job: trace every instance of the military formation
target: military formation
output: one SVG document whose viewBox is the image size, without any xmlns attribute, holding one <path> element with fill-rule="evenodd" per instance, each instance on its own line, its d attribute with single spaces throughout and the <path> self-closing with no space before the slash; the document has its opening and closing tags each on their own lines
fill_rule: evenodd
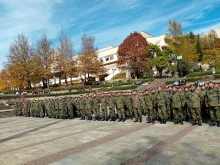
<svg viewBox="0 0 220 165">
<path fill-rule="evenodd" d="M 201 87 L 197 86 L 165 87 L 158 87 L 157 89 L 147 90 L 143 92 L 137 92 L 136 90 L 123 92 L 96 93 L 92 94 L 81 95 L 78 97 L 69 97 L 40 100 L 25 100 L 25 102 L 17 101 L 15 105 L 15 112 L 17 116 L 38 117 L 45 117 L 61 119 L 71 119 L 80 117 L 80 120 L 112 121 L 123 122 L 130 119 L 141 123 L 144 115 L 146 118 L 147 122 L 153 124 L 156 120 L 160 122 L 160 124 L 166 124 L 167 121 L 171 121 L 175 124 L 179 124 L 183 125 L 183 121 L 190 121 L 194 125 L 198 124 L 200 127 L 203 121 L 207 121 L 211 120 L 210 126 L 216 126 L 220 127 L 220 85 L 210 82 Z"/>
</svg>

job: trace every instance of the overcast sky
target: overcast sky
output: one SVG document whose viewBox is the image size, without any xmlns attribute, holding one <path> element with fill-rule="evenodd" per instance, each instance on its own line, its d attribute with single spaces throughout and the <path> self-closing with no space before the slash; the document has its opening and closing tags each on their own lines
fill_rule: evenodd
<svg viewBox="0 0 220 165">
<path fill-rule="evenodd" d="M 48 37 L 52 42 L 54 47 L 56 47 L 59 34 L 62 28 L 66 34 L 71 37 L 74 43 L 75 55 L 80 49 L 80 40 L 81 36 L 85 31 L 88 35 L 96 36 L 96 46 L 100 49 L 111 45 L 118 46 L 129 33 L 135 31 L 144 31 L 154 36 L 158 36 L 168 32 L 168 19 L 176 20 L 182 23 L 183 27 L 185 33 L 191 31 L 198 33 L 206 32 L 210 30 L 220 27 L 220 0 L 90 0 L 0 0 L 0 63 L 4 62 L 8 53 L 9 45 L 16 38 L 17 34 L 22 32 L 29 37 L 31 43 L 35 44 L 42 34 L 42 33 L 46 33 Z"/>
</svg>

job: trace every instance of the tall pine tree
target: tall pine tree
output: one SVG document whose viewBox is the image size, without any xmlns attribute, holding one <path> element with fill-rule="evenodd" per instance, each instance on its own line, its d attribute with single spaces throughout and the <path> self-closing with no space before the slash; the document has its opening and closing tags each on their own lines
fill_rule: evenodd
<svg viewBox="0 0 220 165">
<path fill-rule="evenodd" d="M 198 56 L 198 61 L 202 61 L 203 57 L 203 53 L 200 42 L 200 36 L 198 33 L 196 40 L 196 52 Z"/>
</svg>

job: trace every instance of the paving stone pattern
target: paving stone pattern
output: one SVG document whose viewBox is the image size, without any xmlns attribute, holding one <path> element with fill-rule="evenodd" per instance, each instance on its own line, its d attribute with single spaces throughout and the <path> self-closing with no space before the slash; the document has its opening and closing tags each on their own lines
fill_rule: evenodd
<svg viewBox="0 0 220 165">
<path fill-rule="evenodd" d="M 69 120 L 62 120 L 43 118 L 10 117 L 0 119 L 0 165 L 18 165 L 22 164 L 31 165 L 44 165 L 48 164 L 55 165 L 120 165 L 130 164 L 163 165 L 165 164 L 182 165 L 188 164 L 197 165 L 220 165 L 220 129 L 216 127 L 209 127 L 206 123 L 201 127 L 195 126 L 191 126 L 188 122 L 183 125 L 174 125 L 170 122 L 165 125 L 141 123 L 134 123 L 130 120 L 123 123 L 100 121 L 80 121 L 79 119 Z"/>
</svg>

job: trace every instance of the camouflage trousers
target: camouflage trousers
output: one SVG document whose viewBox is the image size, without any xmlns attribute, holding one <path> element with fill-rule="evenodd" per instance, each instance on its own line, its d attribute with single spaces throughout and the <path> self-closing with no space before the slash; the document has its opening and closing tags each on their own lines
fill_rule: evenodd
<svg viewBox="0 0 220 165">
<path fill-rule="evenodd" d="M 118 117 L 121 118 L 125 118 L 125 112 L 124 108 L 117 108 Z"/>
<path fill-rule="evenodd" d="M 103 117 L 108 117 L 107 108 L 103 109 L 101 109 L 100 116 Z"/>
<path fill-rule="evenodd" d="M 96 117 L 100 117 L 100 112 L 99 108 L 93 108 L 93 113 L 95 116 Z"/>
<path fill-rule="evenodd" d="M 209 107 L 209 111 L 211 119 L 211 120 L 216 121 L 220 121 L 220 107 Z"/>
<path fill-rule="evenodd" d="M 71 118 L 75 117 L 74 116 L 73 109 L 72 108 L 68 108 L 68 116 Z"/>
<path fill-rule="evenodd" d="M 92 109 L 91 108 L 87 108 L 86 111 L 86 116 L 92 116 L 93 112 L 92 114 Z"/>
<path fill-rule="evenodd" d="M 81 116 L 86 116 L 86 112 L 85 109 L 80 109 L 80 112 Z"/>
<path fill-rule="evenodd" d="M 166 119 L 164 120 L 168 119 L 168 113 L 165 106 L 161 107 L 158 107 L 158 111 L 159 117 L 162 119 Z"/>
<path fill-rule="evenodd" d="M 129 116 L 133 116 L 133 110 L 131 106 L 126 106 L 126 115 Z"/>
<path fill-rule="evenodd" d="M 156 118 L 156 110 L 153 108 L 145 108 L 144 111 L 144 113 L 146 113 L 148 117 L 152 118 Z"/>
<path fill-rule="evenodd" d="M 191 115 L 194 120 L 202 120 L 201 115 L 201 108 L 199 107 L 197 108 L 189 108 L 190 110 Z"/>
<path fill-rule="evenodd" d="M 138 107 L 140 108 L 134 108 L 134 114 L 135 118 L 141 117 L 142 115 L 142 107 Z"/>
<path fill-rule="evenodd" d="M 184 117 L 183 112 L 181 107 L 179 108 L 175 108 L 171 109 L 173 110 L 173 113 L 174 119 L 181 119 L 181 121 Z"/>
<path fill-rule="evenodd" d="M 116 117 L 115 108 L 113 107 L 109 107 L 109 116 L 112 117 Z"/>
</svg>

